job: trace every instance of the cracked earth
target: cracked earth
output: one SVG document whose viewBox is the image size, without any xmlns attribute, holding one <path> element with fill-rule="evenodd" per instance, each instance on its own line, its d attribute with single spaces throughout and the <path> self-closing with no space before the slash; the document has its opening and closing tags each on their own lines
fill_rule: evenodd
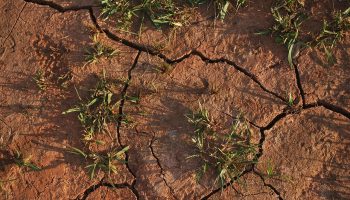
<svg viewBox="0 0 350 200">
<path fill-rule="evenodd" d="M 189 27 L 179 30 L 170 41 L 158 30 L 146 28 L 141 37 L 115 31 L 113 24 L 98 19 L 100 5 L 91 0 L 81 1 L 57 0 L 15 0 L 0 2 L 1 13 L 0 48 L 0 82 L 1 180 L 12 180 L 2 184 L 2 199 L 350 199 L 350 78 L 349 57 L 350 33 L 335 51 L 339 61 L 334 67 L 321 66 L 317 52 L 305 51 L 295 61 L 293 70 L 286 59 L 287 51 L 275 43 L 272 38 L 256 36 L 254 32 L 271 24 L 268 3 L 257 1 L 225 21 L 213 23 L 212 13 L 203 14 Z M 81 135 L 82 129 L 75 115 L 61 115 L 78 102 L 75 88 L 82 92 L 81 96 L 87 96 L 89 88 L 94 86 L 103 68 L 109 79 L 120 80 L 118 95 L 121 101 L 118 108 L 120 116 L 127 115 L 134 121 L 133 126 L 126 126 L 120 117 L 112 128 L 118 147 L 131 146 L 126 155 L 126 163 L 119 166 L 117 174 L 108 177 L 101 171 L 91 181 L 86 173 L 84 160 L 67 152 L 66 147 L 73 146 L 82 148 Z M 191 141 L 192 127 L 187 121 L 185 115 L 198 108 L 198 99 L 208 109 L 216 123 L 223 127 L 227 126 L 235 115 L 243 113 L 251 125 L 258 148 L 257 163 L 248 166 L 239 177 L 235 177 L 221 188 L 215 184 L 215 178 L 208 176 L 196 184 L 194 175 L 199 163 L 186 158 L 194 153 Z M 104 43 L 120 51 L 118 56 L 83 67 L 85 50 L 92 43 L 91 34 L 97 31 Z M 19 149 L 27 154 L 41 167 L 41 171 L 20 172 L 9 160 L 8 150 Z M 33 80 L 36 70 L 52 73 L 46 91 L 39 91 Z M 141 97 L 139 105 L 133 105 L 122 97 L 137 94 Z M 265 176 L 268 163 L 274 164 L 277 177 Z M 70 78 L 68 87 L 63 88 L 59 86 L 61 78 L 68 74 Z M 328 9 L 328 1 L 323 1 L 313 9 Z M 288 92 L 293 93 L 295 105 L 288 106 Z M 165 74 L 154 69 L 166 65 L 171 67 Z"/>
</svg>

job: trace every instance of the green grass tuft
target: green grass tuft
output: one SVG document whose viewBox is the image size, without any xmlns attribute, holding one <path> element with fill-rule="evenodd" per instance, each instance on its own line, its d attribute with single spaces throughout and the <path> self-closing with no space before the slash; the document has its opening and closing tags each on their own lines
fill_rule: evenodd
<svg viewBox="0 0 350 200">
<path fill-rule="evenodd" d="M 256 145 L 250 143 L 251 129 L 250 131 L 249 124 L 243 118 L 237 118 L 232 125 L 229 133 L 222 134 L 217 132 L 214 128 L 211 118 L 208 111 L 200 105 L 198 111 L 187 116 L 189 122 L 195 127 L 194 136 L 192 139 L 196 149 L 196 153 L 188 158 L 197 158 L 201 163 L 201 167 L 197 170 L 196 177 L 198 182 L 204 174 L 210 169 L 214 169 L 217 175 L 217 179 L 222 187 L 227 181 L 231 180 L 235 177 L 239 177 L 246 167 L 254 162 L 254 157 L 256 153 Z"/>
<path fill-rule="evenodd" d="M 109 152 L 103 154 L 99 154 L 94 152 L 91 152 L 87 153 L 77 148 L 73 147 L 69 148 L 68 150 L 69 152 L 80 156 L 92 163 L 90 163 L 84 168 L 88 169 L 90 179 L 94 179 L 97 170 L 102 170 L 109 174 L 108 175 L 109 177 L 112 173 L 116 174 L 118 172 L 117 169 L 117 165 L 126 163 L 125 158 L 124 160 L 125 154 L 129 149 L 129 146 L 127 146 L 120 150 L 115 149 Z"/>
<path fill-rule="evenodd" d="M 14 160 L 15 164 L 21 168 L 25 168 L 30 169 L 34 171 L 40 171 L 41 169 L 40 167 L 36 165 L 32 162 L 31 161 L 32 156 L 24 157 L 23 153 L 17 150 L 16 151 L 14 154 Z"/>
<path fill-rule="evenodd" d="M 116 50 L 101 43 L 98 39 L 98 35 L 94 35 L 93 38 L 93 45 L 86 51 L 85 58 L 86 63 L 85 65 L 96 63 L 102 58 L 104 57 L 109 58 L 118 54 L 118 50 Z"/>
<path fill-rule="evenodd" d="M 108 123 L 117 121 L 119 117 L 118 113 L 118 101 L 113 101 L 113 94 L 111 90 L 111 86 L 104 77 L 97 83 L 96 88 L 91 91 L 91 96 L 87 101 L 83 101 L 80 99 L 81 103 L 72 108 L 62 113 L 64 114 L 73 113 L 78 113 L 78 118 L 84 128 L 84 141 L 91 141 L 95 133 L 109 133 L 107 128 Z"/>
</svg>

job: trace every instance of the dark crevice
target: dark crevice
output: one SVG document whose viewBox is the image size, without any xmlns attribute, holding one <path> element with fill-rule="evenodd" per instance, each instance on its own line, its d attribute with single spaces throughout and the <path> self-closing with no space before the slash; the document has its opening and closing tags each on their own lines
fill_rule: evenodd
<svg viewBox="0 0 350 200">
<path fill-rule="evenodd" d="M 132 72 L 135 68 L 136 67 L 140 56 L 142 52 L 140 50 L 134 60 L 132 67 L 128 70 L 128 77 L 123 88 L 121 92 L 121 100 L 119 106 L 119 116 L 117 122 L 117 124 L 116 139 L 118 143 L 122 148 L 126 147 L 127 146 L 121 143 L 120 134 L 120 130 L 123 118 L 124 118 L 124 114 L 123 107 L 124 109 L 125 99 L 126 95 L 129 84 L 132 78 Z M 133 181 L 131 185 L 131 189 L 137 198 L 138 200 L 140 196 L 138 192 L 135 187 L 136 183 L 136 175 L 131 169 L 128 163 L 129 159 L 129 155 L 126 151 L 125 153 L 125 161 L 126 161 L 125 165 L 130 174 L 132 175 L 134 180 Z"/>
<path fill-rule="evenodd" d="M 229 65 L 233 67 L 237 70 L 242 73 L 248 77 L 257 84 L 258 84 L 261 89 L 266 92 L 274 96 L 279 99 L 283 102 L 287 102 L 287 100 L 283 97 L 276 93 L 268 89 L 260 82 L 256 76 L 249 71 L 241 67 L 233 61 L 227 59 L 222 57 L 223 58 L 219 58 L 213 59 L 207 57 L 202 53 L 196 50 L 193 50 L 191 53 L 186 55 L 177 61 L 175 62 L 181 62 L 185 59 L 191 57 L 192 55 L 197 56 L 203 61 L 207 63 L 212 63 L 210 64 L 219 63 L 224 63 Z"/>
<path fill-rule="evenodd" d="M 102 32 L 102 30 L 99 24 L 98 25 L 97 17 L 96 17 L 92 8 L 91 8 L 89 9 L 88 9 L 90 17 L 91 20 L 96 29 L 100 32 Z"/>
<path fill-rule="evenodd" d="M 117 125 L 116 138 L 119 145 L 124 146 L 121 144 L 120 135 L 120 130 L 124 116 L 123 108 L 124 108 L 125 101 L 127 90 L 129 86 L 129 84 L 132 78 L 132 72 L 135 68 L 137 64 L 142 51 L 138 51 L 138 53 L 134 60 L 132 67 L 128 70 L 128 76 L 123 88 L 121 92 L 121 98 L 119 106 L 119 116 L 117 121 Z"/>
<path fill-rule="evenodd" d="M 260 82 L 256 76 L 247 70 L 241 67 L 233 61 L 229 60 L 225 58 L 220 58 L 212 59 L 207 57 L 202 53 L 196 50 L 189 51 L 191 52 L 189 53 L 184 55 L 179 58 L 173 60 L 169 58 L 165 55 L 161 53 L 161 52 L 150 46 L 146 46 L 141 44 L 135 43 L 128 40 L 122 38 L 114 34 L 107 29 L 105 29 L 101 30 L 105 33 L 108 38 L 115 41 L 123 44 L 132 48 L 136 49 L 140 51 L 146 52 L 151 55 L 156 56 L 157 56 L 169 64 L 174 64 L 179 63 L 190 57 L 195 56 L 199 57 L 202 61 L 208 63 L 212 64 L 219 63 L 224 63 L 229 65 L 233 67 L 240 72 L 247 76 L 258 85 L 264 91 L 274 96 L 279 99 L 283 102 L 287 102 L 287 99 L 272 91 L 268 89 Z"/>
<path fill-rule="evenodd" d="M 168 187 L 171 194 L 175 199 L 178 199 L 175 194 L 175 193 L 174 189 L 170 186 L 166 179 L 166 176 L 163 168 L 160 162 L 160 160 L 157 155 L 156 155 L 154 150 L 153 145 L 155 141 L 155 134 L 153 134 L 153 136 L 150 142 L 149 147 L 151 151 L 152 155 L 156 160 L 157 164 L 160 169 L 160 171 L 163 181 L 167 187 Z"/>
<path fill-rule="evenodd" d="M 344 116 L 349 119 L 350 119 L 350 112 L 340 107 L 327 102 L 323 100 L 319 100 L 316 102 L 308 104 L 306 104 L 305 95 L 305 93 L 302 86 L 300 75 L 298 68 L 299 67 L 295 64 L 293 64 L 296 78 L 296 82 L 299 90 L 300 95 L 302 99 L 302 108 L 304 109 L 308 109 L 321 106 L 331 111 L 335 112 Z"/>
<path fill-rule="evenodd" d="M 72 6 L 64 7 L 60 5 L 50 1 L 40 0 L 24 0 L 25 2 L 37 4 L 37 5 L 48 6 L 53 9 L 61 13 L 67 12 L 70 11 L 88 10 L 92 9 L 94 7 L 99 7 L 102 5 L 95 5 L 77 6 Z"/>
<path fill-rule="evenodd" d="M 222 191 L 230 186 L 241 177 L 248 173 L 252 172 L 253 170 L 253 166 L 249 166 L 251 167 L 247 167 L 240 175 L 233 178 L 231 180 L 221 187 L 217 188 L 213 190 L 209 193 L 200 199 L 202 200 L 206 200 L 208 199 L 217 193 L 221 191 Z"/>
<path fill-rule="evenodd" d="M 349 119 L 350 119 L 350 112 L 340 107 L 327 102 L 323 100 L 318 100 L 317 102 L 306 104 L 300 110 L 296 109 L 286 110 L 274 117 L 271 122 L 269 122 L 266 126 L 261 128 L 261 131 L 264 131 L 269 130 L 278 122 L 282 119 L 291 114 L 301 113 L 299 112 L 301 111 L 318 107 L 324 107 L 324 108 L 336 113 L 340 114 Z"/>
<path fill-rule="evenodd" d="M 270 130 L 275 124 L 288 115 L 288 113 L 287 112 L 283 112 L 279 114 L 272 119 L 270 123 L 269 123 L 264 127 L 261 128 L 261 131 Z"/>
<path fill-rule="evenodd" d="M 321 106 L 329 110 L 337 113 L 342 115 L 347 118 L 350 119 L 350 112 L 346 110 L 345 109 L 340 107 L 327 102 L 322 100 L 318 100 L 316 103 L 307 105 L 304 107 L 311 106 L 315 106 L 313 107 Z"/>
<path fill-rule="evenodd" d="M 264 186 L 265 186 L 271 189 L 275 194 L 279 200 L 283 200 L 282 196 L 281 198 L 281 193 L 272 185 L 268 183 L 265 182 L 265 180 L 264 176 L 257 171 L 256 171 L 254 167 L 253 171 L 255 175 L 256 174 L 263 182 Z"/>
<path fill-rule="evenodd" d="M 91 193 L 92 193 L 101 187 L 107 187 L 113 189 L 119 189 L 126 188 L 130 189 L 137 199 L 139 199 L 138 193 L 133 186 L 128 183 L 122 183 L 116 184 L 118 183 L 112 183 L 104 182 L 104 178 L 97 182 L 99 183 L 93 185 L 88 188 L 80 195 L 75 199 L 78 200 L 86 200 Z"/>
<path fill-rule="evenodd" d="M 345 109 L 340 107 L 327 102 L 323 100 L 318 100 L 318 101 L 313 103 L 307 104 L 306 103 L 304 107 L 303 105 L 303 109 L 305 110 L 318 107 L 322 107 L 326 109 L 339 114 L 342 115 L 347 118 L 350 119 L 350 112 L 346 110 Z"/>
<path fill-rule="evenodd" d="M 265 133 L 263 129 L 260 129 L 260 138 L 258 146 L 258 152 L 256 154 L 254 160 L 256 164 L 260 158 L 263 154 L 263 145 L 265 141 L 266 137 Z"/>
</svg>

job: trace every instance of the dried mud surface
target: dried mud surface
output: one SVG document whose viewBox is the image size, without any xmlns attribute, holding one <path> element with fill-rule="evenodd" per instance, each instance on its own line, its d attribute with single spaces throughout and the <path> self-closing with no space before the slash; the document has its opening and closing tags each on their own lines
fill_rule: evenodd
<svg viewBox="0 0 350 200">
<path fill-rule="evenodd" d="M 254 32 L 271 24 L 269 2 L 255 1 L 225 22 L 217 22 L 214 27 L 210 14 L 201 16 L 195 24 L 181 30 L 161 51 L 154 47 L 165 35 L 149 27 L 139 39 L 131 35 L 114 32 L 113 26 L 99 19 L 99 5 L 92 0 L 80 1 L 58 0 L 53 1 L 39 0 L 0 1 L 0 93 L 0 132 L 1 136 L 0 175 L 1 185 L 1 199 L 350 199 L 350 107 L 349 33 L 335 51 L 339 62 L 335 66 L 325 67 L 318 52 L 304 52 L 298 59 L 294 70 L 290 68 L 286 59 L 286 49 L 274 43 L 272 38 L 256 36 Z M 85 161 L 66 151 L 67 146 L 82 147 L 81 136 L 82 129 L 75 115 L 61 115 L 78 102 L 75 87 L 81 92 L 80 96 L 87 97 L 88 89 L 94 86 L 103 68 L 110 80 L 131 80 L 119 83 L 117 95 L 121 97 L 127 94 L 139 94 L 142 98 L 137 106 L 125 100 L 118 111 L 128 114 L 135 123 L 131 127 L 120 124 L 112 128 L 120 146 L 130 145 L 126 164 L 118 166 L 118 173 L 109 179 L 102 171 L 91 181 L 85 170 Z M 198 99 L 210 111 L 216 123 L 225 126 L 232 120 L 230 116 L 243 112 L 251 123 L 259 149 L 258 156 L 259 162 L 246 169 L 240 178 L 245 183 L 229 182 L 221 189 L 214 182 L 214 178 L 206 177 L 198 184 L 193 176 L 199 164 L 194 160 L 185 159 L 194 152 L 190 142 L 193 129 L 184 116 L 198 107 Z M 85 50 L 91 43 L 92 31 L 98 31 L 104 43 L 121 51 L 118 56 L 83 67 Z M 42 167 L 42 171 L 22 171 L 11 162 L 9 152 L 18 149 L 32 156 L 32 161 Z M 49 83 L 45 91 L 40 92 L 32 78 L 39 69 L 49 74 Z M 278 177 L 265 177 L 268 162 L 274 162 Z M 296 105 L 292 107 L 287 106 L 288 92 L 294 93 Z M 167 73 L 160 73 L 154 69 L 165 64 L 172 67 Z M 67 87 L 61 87 L 63 81 L 69 82 Z M 322 1 L 325 7 L 329 6 L 328 1 Z"/>
</svg>

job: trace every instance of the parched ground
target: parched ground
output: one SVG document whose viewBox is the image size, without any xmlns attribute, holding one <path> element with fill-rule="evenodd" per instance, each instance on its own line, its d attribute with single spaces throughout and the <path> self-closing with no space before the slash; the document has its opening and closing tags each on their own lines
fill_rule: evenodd
<svg viewBox="0 0 350 200">
<path fill-rule="evenodd" d="M 240 9 L 237 14 L 228 16 L 224 22 L 213 20 L 213 14 L 204 5 L 203 12 L 194 11 L 195 17 L 190 26 L 174 31 L 161 31 L 146 25 L 140 37 L 135 35 L 116 31 L 113 23 L 108 23 L 100 19 L 100 6 L 95 1 L 43 0 L 5 0 L 0 2 L 0 148 L 0 181 L 1 199 L 269 199 L 350 199 L 350 62 L 349 58 L 350 34 L 346 33 L 344 41 L 337 46 L 334 51 L 338 61 L 334 66 L 325 66 L 321 52 L 309 48 L 298 56 L 294 70 L 289 65 L 286 56 L 288 52 L 284 47 L 275 43 L 272 37 L 253 34 L 258 30 L 270 27 L 273 22 L 270 12 L 271 1 L 250 1 L 247 7 Z M 194 159 L 186 159 L 195 152 L 191 140 L 193 128 L 187 121 L 185 115 L 198 108 L 199 101 L 207 108 L 218 125 L 224 127 L 232 120 L 231 116 L 242 112 L 252 125 L 252 129 L 258 144 L 258 162 L 245 170 L 237 182 L 230 181 L 221 189 L 215 182 L 215 178 L 209 176 L 197 183 L 194 176 L 199 163 Z M 81 138 L 83 129 L 75 114 L 61 114 L 78 103 L 77 90 L 83 98 L 88 96 L 89 89 L 94 87 L 103 70 L 115 84 L 115 97 L 140 95 L 140 102 L 136 105 L 128 101 L 122 103 L 119 112 L 128 116 L 134 122 L 129 125 L 118 123 L 111 125 L 111 131 L 118 147 L 131 147 L 126 155 L 127 163 L 119 166 L 117 174 L 109 177 L 102 171 L 97 172 L 96 177 L 91 180 L 85 168 L 87 164 L 84 159 L 67 151 L 67 147 L 85 148 Z M 102 59 L 96 63 L 85 65 L 85 50 L 90 47 L 94 33 L 98 33 L 102 43 L 119 50 L 119 54 L 109 59 Z M 335 7 L 341 9 L 349 7 L 347 1 L 326 1 L 315 1 L 310 9 L 317 18 L 324 11 L 329 11 Z M 22 169 L 14 164 L 12 153 L 19 149 L 43 170 L 37 171 Z M 40 90 L 33 78 L 38 71 L 43 71 L 46 81 L 46 90 Z M 273 163 L 276 176 L 266 176 L 268 163 Z M 287 105 L 289 92 L 295 97 L 295 105 L 291 107 Z M 157 69 L 167 66 L 166 73 L 160 73 Z"/>
</svg>

